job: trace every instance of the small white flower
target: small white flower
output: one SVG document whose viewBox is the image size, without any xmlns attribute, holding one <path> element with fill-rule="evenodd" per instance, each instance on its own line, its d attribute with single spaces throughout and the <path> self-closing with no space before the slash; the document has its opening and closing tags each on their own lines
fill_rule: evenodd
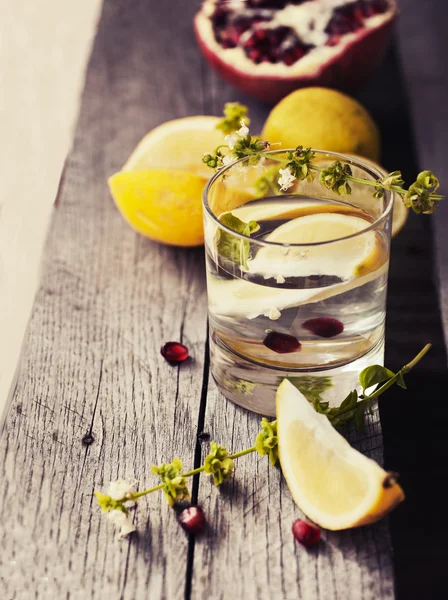
<svg viewBox="0 0 448 600">
<path fill-rule="evenodd" d="M 237 131 L 237 135 L 242 138 L 246 137 L 249 133 L 249 129 L 245 124 L 245 123 L 244 119 L 241 119 L 240 125 L 241 123 L 241 128 Z"/>
<path fill-rule="evenodd" d="M 118 536 L 119 539 L 124 537 L 136 530 L 128 514 L 122 511 L 117 509 L 118 510 L 113 510 L 107 513 L 107 517 L 119 531 Z"/>
<path fill-rule="evenodd" d="M 276 278 L 276 280 L 277 284 L 281 284 L 285 283 L 285 279 L 283 275 L 279 274 Z"/>
<path fill-rule="evenodd" d="M 289 168 L 285 168 L 287 169 L 279 169 L 279 174 L 280 172 L 281 176 L 278 181 L 281 190 L 284 191 L 288 190 L 293 184 L 296 178 L 292 173 Z"/>
<path fill-rule="evenodd" d="M 223 166 L 227 166 L 231 164 L 235 160 L 232 154 L 227 154 L 227 155 L 223 157 Z"/>
<path fill-rule="evenodd" d="M 137 482 L 138 481 L 118 480 L 110 483 L 108 488 L 107 493 L 113 500 L 118 501 L 123 500 L 129 492 L 132 492 Z"/>
<path fill-rule="evenodd" d="M 237 133 L 232 133 L 234 134 L 226 135 L 224 139 L 230 150 L 233 150 L 235 146 L 239 139 Z"/>
</svg>

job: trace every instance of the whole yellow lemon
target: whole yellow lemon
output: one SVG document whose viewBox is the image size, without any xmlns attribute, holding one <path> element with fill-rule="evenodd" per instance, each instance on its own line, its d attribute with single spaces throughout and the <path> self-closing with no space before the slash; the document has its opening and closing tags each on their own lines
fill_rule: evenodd
<svg viewBox="0 0 448 600">
<path fill-rule="evenodd" d="M 262 132 L 262 137 L 272 143 L 280 142 L 283 147 L 294 148 L 298 145 L 348 154 L 354 154 L 378 161 L 380 154 L 380 136 L 377 126 L 368 112 L 361 104 L 352 98 L 337 91 L 325 88 L 314 87 L 300 89 L 287 96 L 274 107 L 268 117 Z"/>
</svg>

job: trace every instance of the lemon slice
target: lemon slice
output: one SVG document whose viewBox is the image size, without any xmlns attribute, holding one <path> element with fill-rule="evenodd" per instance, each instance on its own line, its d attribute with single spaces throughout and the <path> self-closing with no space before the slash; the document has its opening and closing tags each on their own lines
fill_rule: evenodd
<svg viewBox="0 0 448 600">
<path fill-rule="evenodd" d="M 164 169 L 150 169 L 143 171 L 125 171 L 119 172 L 110 177 L 108 181 L 111 193 L 117 206 L 125 220 L 138 232 L 154 240 L 171 245 L 182 246 L 196 246 L 202 244 L 204 237 L 203 230 L 201 196 L 206 180 L 202 177 L 194 173 L 176 172 L 174 176 L 172 171 Z"/>
<path fill-rule="evenodd" d="M 331 213 L 318 213 L 292 219 L 276 229 L 264 239 L 272 242 L 312 244 L 352 236 L 333 243 L 330 247 L 316 245 L 283 247 L 279 246 L 267 246 L 260 248 L 255 257 L 247 262 L 249 274 L 262 275 L 266 280 L 293 277 L 308 277 L 314 275 L 337 277 L 341 281 L 328 286 L 303 289 L 282 289 L 281 284 L 275 287 L 266 286 L 242 279 L 220 280 L 211 275 L 208 278 L 209 301 L 212 313 L 230 317 L 234 316 L 252 318 L 262 315 L 269 315 L 271 309 L 281 310 L 326 299 L 353 289 L 374 280 L 387 272 L 388 264 L 387 255 L 375 232 L 370 231 L 354 236 L 368 226 L 368 222 L 360 217 Z M 240 217 L 246 207 L 241 207 L 233 212 Z M 253 217 L 253 213 L 248 212 L 247 216 Z M 292 207 L 284 206 L 288 210 Z"/>
<path fill-rule="evenodd" d="M 209 179 L 214 172 L 201 161 L 203 153 L 214 151 L 217 146 L 223 143 L 224 134 L 215 127 L 220 121 L 219 117 L 205 116 L 197 116 L 178 119 L 166 122 L 149 132 L 139 143 L 123 167 L 122 171 L 140 171 L 152 168 L 170 169 L 194 173 Z"/>
<path fill-rule="evenodd" d="M 231 212 L 240 219 L 246 222 L 250 220 L 261 221 L 265 221 L 281 219 L 289 219 L 320 213 L 332 213 L 336 212 L 353 211 L 352 207 L 344 207 L 343 205 L 319 204 L 298 197 L 297 200 L 281 200 L 281 206 L 278 201 L 264 201 L 255 204 L 251 203 L 237 208 Z"/>
<path fill-rule="evenodd" d="M 392 237 L 394 237 L 401 231 L 407 220 L 410 209 L 406 208 L 401 199 L 398 195 L 394 195 L 394 201 L 392 223 Z M 384 176 L 388 175 L 388 172 L 380 165 L 374 161 L 367 158 L 351 154 L 350 156 L 366 163 L 376 168 Z M 364 176 L 365 174 L 361 171 L 352 167 L 353 170 L 358 172 L 354 172 L 354 176 Z M 370 190 L 364 185 L 365 194 L 371 196 Z M 356 192 L 358 195 L 361 191 L 361 186 L 358 186 Z"/>
<path fill-rule="evenodd" d="M 343 280 L 347 280 L 361 272 L 366 264 L 375 264 L 378 251 L 375 232 L 369 231 L 359 235 L 355 235 L 367 228 L 369 224 L 364 218 L 332 213 L 319 213 L 292 219 L 277 228 L 265 238 L 266 241 L 287 244 L 310 244 L 309 246 L 289 247 L 262 247 L 253 260 L 249 262 L 249 271 L 260 274 L 267 278 L 282 276 L 287 277 L 304 277 L 314 275 L 336 276 Z M 346 238 L 329 245 L 312 245 L 339 239 Z"/>
<path fill-rule="evenodd" d="M 295 502 L 304 513 L 317 524 L 327 529 L 334 530 L 346 529 L 374 522 L 380 519 L 404 499 L 404 494 L 400 486 L 375 462 L 354 449 L 332 426 L 325 416 L 317 413 L 306 399 L 288 380 L 284 380 L 277 389 L 276 402 L 280 461 L 283 473 Z"/>
<path fill-rule="evenodd" d="M 228 317 L 243 317 L 252 319 L 262 315 L 268 316 L 270 312 L 274 308 L 280 311 L 290 308 L 327 299 L 354 289 L 370 282 L 387 273 L 388 263 L 384 262 L 379 268 L 345 282 L 319 288 L 299 289 L 284 289 L 257 284 L 243 279 L 226 280 L 217 278 L 212 275 L 208 274 L 207 281 L 210 311 L 215 314 Z"/>
<path fill-rule="evenodd" d="M 392 237 L 395 237 L 401 230 L 404 226 L 407 220 L 409 213 L 409 209 L 405 207 L 401 198 L 395 195 L 393 211 L 392 224 Z"/>
</svg>

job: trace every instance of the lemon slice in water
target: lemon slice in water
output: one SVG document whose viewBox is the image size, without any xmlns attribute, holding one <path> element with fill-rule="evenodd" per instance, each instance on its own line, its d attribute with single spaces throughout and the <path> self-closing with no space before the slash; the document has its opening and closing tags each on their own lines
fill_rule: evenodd
<svg viewBox="0 0 448 600">
<path fill-rule="evenodd" d="M 354 235 L 367 227 L 368 223 L 363 218 L 340 214 L 320 213 L 296 218 L 280 226 L 267 236 L 266 240 L 276 242 L 313 244 L 323 241 L 335 240 L 347 236 L 354 236 L 332 243 L 331 247 L 324 245 L 297 247 L 266 246 L 261 248 L 253 259 L 248 262 L 249 275 L 261 275 L 267 280 L 285 281 L 286 277 L 332 276 L 336 278 L 335 282 L 328 286 L 303 289 L 292 289 L 282 288 L 281 284 L 273 286 L 263 285 L 242 279 L 221 280 L 209 275 L 208 280 L 210 307 L 212 312 L 223 316 L 255 318 L 260 315 L 267 315 L 272 308 L 280 310 L 318 301 L 349 291 L 376 279 L 387 272 L 388 264 L 387 256 L 375 232 L 367 231 L 361 235 Z"/>
<path fill-rule="evenodd" d="M 353 448 L 333 427 L 325 416 L 317 413 L 303 395 L 289 381 L 284 380 L 277 389 L 276 402 L 280 460 L 283 473 L 295 502 L 304 513 L 317 524 L 327 529 L 337 530 L 350 528 L 374 522 L 381 518 L 404 499 L 404 493 L 393 477 L 382 469 L 378 464 Z"/>
<path fill-rule="evenodd" d="M 284 244 L 302 244 L 307 246 L 289 247 L 262 247 L 250 264 L 249 271 L 261 274 L 265 277 L 303 277 L 315 275 L 322 276 L 335 276 L 344 281 L 363 272 L 366 264 L 374 264 L 377 252 L 376 233 L 371 230 L 356 236 L 369 226 L 369 222 L 360 217 L 331 213 L 317 213 L 290 220 L 278 227 L 264 239 L 267 241 Z M 329 245 L 320 243 L 341 239 Z"/>
</svg>

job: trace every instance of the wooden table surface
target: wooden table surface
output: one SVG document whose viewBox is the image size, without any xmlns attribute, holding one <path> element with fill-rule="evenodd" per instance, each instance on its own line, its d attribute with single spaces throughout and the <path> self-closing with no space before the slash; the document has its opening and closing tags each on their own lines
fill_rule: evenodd
<svg viewBox="0 0 448 600">
<path fill-rule="evenodd" d="M 236 407 L 219 395 L 209 376 L 203 249 L 185 250 L 159 246 L 128 229 L 111 201 L 105 179 L 118 170 L 143 134 L 165 120 L 195 114 L 220 114 L 224 101 L 239 100 L 249 105 L 254 129 L 259 128 L 269 109 L 221 83 L 203 62 L 195 43 L 190 22 L 198 3 L 182 0 L 160 3 L 137 0 L 106 0 L 88 71 L 80 117 L 45 252 L 42 278 L 29 326 L 23 360 L 0 442 L 0 462 L 2 466 L 0 586 L 1 598 L 234 599 L 374 600 L 395 598 L 438 598 L 445 585 L 441 550 L 448 525 L 438 521 L 426 528 L 421 519 L 435 519 L 445 502 L 427 491 L 427 480 L 440 481 L 446 476 L 444 421 L 448 414 L 442 391 L 446 380 L 446 359 L 434 272 L 433 236 L 429 218 L 412 218 L 393 246 L 388 308 L 387 363 L 396 369 L 429 340 L 434 346 L 431 356 L 410 379 L 410 391 L 393 393 L 381 403 L 386 468 L 401 471 L 408 500 L 390 519 L 394 558 L 387 521 L 357 530 L 327 534 L 317 551 L 309 552 L 295 546 L 289 528 L 299 514 L 277 469 L 269 468 L 267 460 L 253 454 L 238 461 L 234 479 L 217 491 L 206 477 L 192 481 L 192 496 L 205 510 L 209 524 L 206 534 L 195 540 L 184 535 L 160 493 L 141 501 L 133 516 L 138 532 L 120 543 L 96 507 L 92 492 L 115 478 L 136 478 L 141 488 L 154 482 L 150 466 L 179 456 L 186 466 L 198 466 L 205 451 L 196 436 L 203 431 L 235 451 L 252 445 L 260 418 Z M 399 38 L 378 75 L 360 95 L 384 131 L 384 164 L 412 175 L 423 160 L 443 174 L 444 165 L 427 140 L 438 138 L 438 128 L 417 126 L 423 103 L 434 101 L 446 72 L 438 46 L 422 36 L 422 22 L 439 17 L 436 29 L 442 36 L 443 1 L 432 3 L 431 18 L 417 2 L 403 0 Z M 189 346 L 193 360 L 179 368 L 167 365 L 158 352 L 163 341 L 179 339 Z M 381 462 L 383 446 L 377 411 L 365 436 L 353 443 Z M 421 45 L 432 61 L 431 79 L 423 96 L 424 65 L 413 50 Z M 443 238 L 436 232 L 439 273 L 445 270 Z M 446 104 L 437 113 L 437 125 L 448 125 Z M 81 441 L 88 432 L 95 440 L 87 447 Z M 435 110 L 424 117 L 431 122 Z"/>
</svg>

